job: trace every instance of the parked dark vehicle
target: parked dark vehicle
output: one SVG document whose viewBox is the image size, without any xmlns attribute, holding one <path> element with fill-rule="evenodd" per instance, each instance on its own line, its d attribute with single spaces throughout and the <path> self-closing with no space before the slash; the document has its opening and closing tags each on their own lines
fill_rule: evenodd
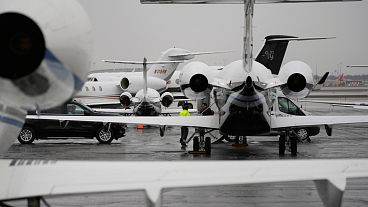
<svg viewBox="0 0 368 207">
<path fill-rule="evenodd" d="M 30 144 L 36 139 L 45 139 L 53 137 L 63 138 L 78 137 L 83 137 L 92 139 L 94 136 L 101 144 L 109 144 L 113 139 L 117 139 L 124 136 L 125 132 L 125 124 L 113 123 L 92 122 L 76 121 L 47 120 L 46 120 L 26 118 L 25 123 L 18 137 L 18 141 L 23 144 Z M 75 101 L 70 101 L 60 106 L 39 112 L 40 115 L 57 115 L 78 116 L 82 115 L 89 116 L 104 116 L 109 115 L 114 116 L 119 114 L 98 112 L 79 102 Z M 29 115 L 35 115 L 35 112 L 28 112 Z"/>
<path fill-rule="evenodd" d="M 296 116 L 307 116 L 312 114 L 308 112 L 299 107 L 290 99 L 286 97 L 279 96 L 277 100 L 277 106 L 279 107 L 276 107 L 275 114 L 279 116 L 291 116 L 289 115 Z M 306 141 L 311 142 L 310 136 L 314 136 L 319 134 L 320 132 L 320 127 L 318 126 L 306 126 L 302 127 L 294 127 L 293 130 L 302 141 Z"/>
</svg>

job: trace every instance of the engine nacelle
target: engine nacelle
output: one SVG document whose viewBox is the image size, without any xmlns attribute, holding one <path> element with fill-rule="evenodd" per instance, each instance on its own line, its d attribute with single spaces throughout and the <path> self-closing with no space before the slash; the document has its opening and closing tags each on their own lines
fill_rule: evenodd
<svg viewBox="0 0 368 207">
<path fill-rule="evenodd" d="M 124 92 L 120 95 L 119 100 L 120 102 L 123 107 L 126 108 L 130 106 L 131 102 L 133 96 L 128 92 Z"/>
<path fill-rule="evenodd" d="M 167 92 L 166 92 L 162 94 L 161 97 L 161 103 L 164 107 L 168 107 L 173 103 L 174 99 L 173 95 L 171 93 Z"/>
<path fill-rule="evenodd" d="M 87 76 L 90 64 L 92 47 L 92 33 L 90 21 L 85 12 L 77 1 L 63 1 L 41 0 L 36 3 L 30 0 L 17 1 L 5 0 L 0 0 L 0 56 L 2 60 L 0 74 L 0 99 L 4 104 L 19 108 L 31 109 L 40 108 L 42 109 L 54 107 L 73 97 L 76 91 L 80 90 Z"/>
<path fill-rule="evenodd" d="M 143 76 L 125 76 L 127 77 L 123 77 L 120 82 L 120 86 L 122 90 L 130 93 L 135 94 L 140 90 L 142 89 L 144 85 L 144 81 Z M 159 78 L 153 77 L 147 77 L 147 82 L 148 88 L 151 88 L 159 92 L 161 92 L 167 89 L 167 84 L 165 80 Z"/>
<path fill-rule="evenodd" d="M 280 70 L 279 75 L 279 79 L 285 84 L 281 86 L 281 89 L 284 95 L 285 95 L 292 98 L 303 98 L 307 96 L 312 89 L 314 85 L 313 76 L 311 68 L 305 63 L 300 61 L 291 61 L 284 65 Z"/>
<path fill-rule="evenodd" d="M 90 22 L 85 12 L 77 1 L 64 1 L 42 0 L 35 1 L 29 0 L 16 1 L 12 0 L 0 0 L 0 55 L 1 59 L 0 86 L 0 153 L 5 152 L 11 145 L 21 130 L 26 116 L 26 110 L 45 109 L 57 106 L 71 98 L 76 92 L 80 90 L 87 76 L 90 66 L 92 46 L 92 31 Z"/>
<path fill-rule="evenodd" d="M 191 62 L 186 65 L 183 68 L 179 76 L 179 84 L 181 89 L 185 96 L 191 99 L 201 99 L 206 98 L 209 94 L 212 88 L 210 84 L 213 80 L 212 70 L 208 68 L 210 67 L 204 63 L 200 62 Z"/>
</svg>

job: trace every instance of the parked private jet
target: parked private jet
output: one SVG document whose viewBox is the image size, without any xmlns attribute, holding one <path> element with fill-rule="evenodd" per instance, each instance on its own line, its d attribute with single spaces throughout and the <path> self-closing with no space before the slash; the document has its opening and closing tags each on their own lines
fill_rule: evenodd
<svg viewBox="0 0 368 207">
<path fill-rule="evenodd" d="M 192 62 L 184 66 L 179 77 L 179 83 L 182 90 L 186 97 L 195 100 L 199 100 L 207 98 L 212 94 L 220 113 L 210 116 L 174 117 L 104 117 L 103 120 L 110 122 L 139 123 L 157 125 L 168 125 L 197 127 L 213 129 L 219 130 L 221 134 L 233 136 L 247 136 L 272 134 L 272 129 L 278 129 L 280 133 L 279 140 L 279 153 L 284 155 L 285 149 L 285 141 L 289 139 L 291 144 L 291 154 L 297 155 L 297 138 L 289 135 L 289 130 L 293 127 L 365 122 L 368 122 L 368 117 L 364 116 L 315 116 L 293 117 L 281 117 L 271 116 L 272 104 L 277 96 L 275 90 L 279 87 L 285 96 L 292 98 L 299 98 L 307 96 L 316 85 L 313 81 L 312 70 L 307 64 L 301 61 L 292 61 L 287 63 L 281 67 L 277 74 L 273 74 L 272 71 L 259 62 L 253 60 L 252 24 L 254 1 L 230 1 L 233 3 L 245 3 L 245 30 L 243 59 L 231 63 L 227 65 L 215 75 L 204 62 Z M 230 3 L 229 1 L 201 1 L 201 3 Z M 74 117 L 78 119 L 93 120 L 93 117 Z M 197 1 L 182 0 L 177 3 L 192 3 Z M 205 142 L 204 137 L 200 136 L 200 142 Z M 147 1 L 151 3 L 156 3 L 161 1 Z M 63 117 L 54 117 L 58 119 L 63 119 Z M 99 121 L 103 117 L 98 117 Z"/>
<path fill-rule="evenodd" d="M 143 83 L 142 72 L 108 72 L 100 73 L 98 72 L 89 74 L 88 80 L 84 85 L 79 93 L 76 94 L 75 99 L 84 103 L 92 107 L 110 107 L 120 103 L 120 104 L 124 105 L 128 97 L 132 97 L 138 93 L 143 87 Z M 164 93 L 172 83 L 171 79 L 175 73 L 180 63 L 193 58 L 198 55 L 213 54 L 230 52 L 228 51 L 191 52 L 187 50 L 179 48 L 170 48 L 163 52 L 159 59 L 155 62 L 172 61 L 172 62 L 164 64 L 152 64 L 147 73 L 147 79 L 148 87 L 156 91 L 160 94 Z M 103 60 L 104 62 L 118 64 L 132 64 L 137 63 L 141 64 L 141 61 L 130 61 L 108 60 Z"/>
</svg>

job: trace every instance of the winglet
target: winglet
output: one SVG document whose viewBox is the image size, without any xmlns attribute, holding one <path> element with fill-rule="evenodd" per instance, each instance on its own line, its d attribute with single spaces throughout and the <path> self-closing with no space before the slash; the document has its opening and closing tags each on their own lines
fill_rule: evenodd
<svg viewBox="0 0 368 207">
<path fill-rule="evenodd" d="M 345 189 L 346 185 L 346 178 L 344 177 L 333 177 L 335 178 L 331 178 L 323 180 L 316 180 L 314 181 L 318 191 L 320 197 L 325 207 L 339 207 L 341 206 L 343 193 Z"/>
<path fill-rule="evenodd" d="M 329 74 L 329 72 L 326 72 L 318 82 L 317 84 L 320 85 L 324 84 Z"/>
<path fill-rule="evenodd" d="M 153 186 L 145 189 L 145 193 L 147 205 L 149 207 L 161 207 L 162 205 L 162 191 L 161 187 L 155 186 Z"/>
</svg>

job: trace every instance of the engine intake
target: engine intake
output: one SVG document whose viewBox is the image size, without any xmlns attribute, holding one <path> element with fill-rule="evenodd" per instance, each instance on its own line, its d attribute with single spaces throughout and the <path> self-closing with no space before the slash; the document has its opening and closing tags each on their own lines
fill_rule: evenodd
<svg viewBox="0 0 368 207">
<path fill-rule="evenodd" d="M 180 75 L 179 80 L 180 87 L 183 92 L 185 96 L 191 99 L 202 99 L 209 95 L 210 91 L 211 91 L 212 87 L 209 83 L 213 81 L 213 75 L 210 69 L 209 70 L 209 66 L 201 62 L 191 62 L 186 65 L 182 70 Z"/>
<path fill-rule="evenodd" d="M 128 78 L 125 77 L 121 79 L 120 85 L 123 90 L 129 89 L 128 88 L 130 83 Z"/>
<path fill-rule="evenodd" d="M 280 80 L 285 83 L 285 84 L 280 87 L 284 95 L 285 95 L 292 98 L 303 98 L 307 96 L 312 89 L 314 84 L 313 79 L 312 71 L 310 67 L 305 63 L 300 61 L 291 61 L 283 66 L 280 70 L 279 75 Z"/>
<path fill-rule="evenodd" d="M 174 99 L 173 95 L 171 93 L 167 92 L 165 92 L 165 93 L 161 95 L 161 103 L 164 107 L 168 107 L 173 103 Z"/>
<path fill-rule="evenodd" d="M 208 79 L 202 74 L 196 74 L 192 76 L 190 80 L 190 88 L 195 92 L 200 93 L 198 92 L 203 92 L 208 86 Z"/>
<path fill-rule="evenodd" d="M 3 62 L 2 70 L 0 70 L 0 77 L 15 80 L 28 75 L 35 71 L 40 65 L 45 55 L 46 48 L 45 44 L 45 40 L 42 32 L 38 25 L 31 19 L 23 14 L 10 12 L 0 14 L 0 26 L 1 30 L 0 37 L 0 55 Z"/>
<path fill-rule="evenodd" d="M 129 106 L 131 103 L 132 95 L 128 92 L 124 92 L 120 95 L 119 100 L 120 102 L 123 107 L 125 108 L 129 107 Z"/>
<path fill-rule="evenodd" d="M 302 74 L 298 73 L 291 74 L 287 81 L 287 84 L 290 90 L 294 92 L 299 92 L 303 90 L 306 86 L 307 82 L 306 83 L 306 79 Z"/>
</svg>

